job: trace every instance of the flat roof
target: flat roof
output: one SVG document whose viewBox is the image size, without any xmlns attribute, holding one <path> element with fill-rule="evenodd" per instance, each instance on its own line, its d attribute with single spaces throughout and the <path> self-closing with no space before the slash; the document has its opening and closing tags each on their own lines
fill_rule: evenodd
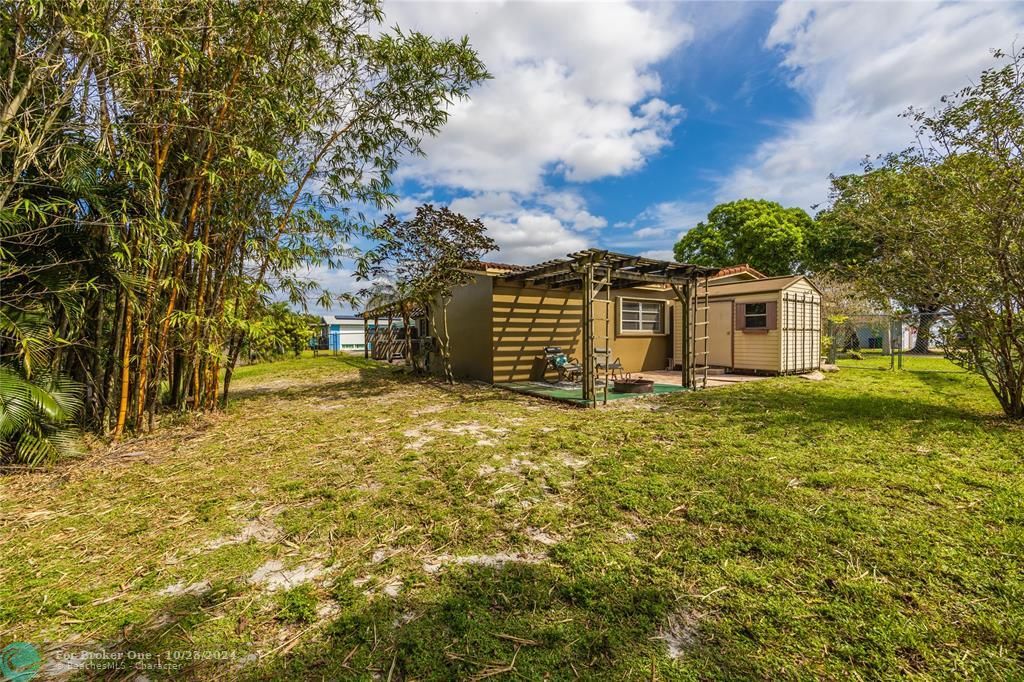
<svg viewBox="0 0 1024 682">
<path fill-rule="evenodd" d="M 344 321 L 362 321 L 363 317 L 355 315 L 322 315 L 321 320 L 325 323 L 332 323 Z"/>
</svg>

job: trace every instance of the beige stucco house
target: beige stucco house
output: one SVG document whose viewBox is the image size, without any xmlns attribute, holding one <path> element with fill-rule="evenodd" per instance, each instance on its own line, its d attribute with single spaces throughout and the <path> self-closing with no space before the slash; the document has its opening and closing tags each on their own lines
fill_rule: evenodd
<svg viewBox="0 0 1024 682">
<path fill-rule="evenodd" d="M 698 342 L 688 341 L 683 331 L 684 310 L 677 291 L 669 284 L 654 283 L 606 289 L 592 309 L 593 329 L 607 329 L 610 354 L 628 373 L 680 368 L 686 345 L 697 352 L 690 357 L 691 366 L 704 364 L 703 328 L 707 328 L 708 365 L 749 372 L 782 373 L 806 371 L 818 367 L 820 294 L 804 276 L 769 278 L 746 266 L 723 269 L 709 278 L 706 300 L 698 287 L 698 311 L 689 332 Z M 447 308 L 452 368 L 456 377 L 498 383 L 553 379 L 555 373 L 546 367 L 545 348 L 556 345 L 575 358 L 584 357 L 584 294 L 581 289 L 537 284 L 516 275 L 531 268 L 497 263 L 478 263 L 468 270 L 473 280 L 455 290 Z M 419 337 L 434 337 L 439 322 L 429 313 L 420 319 L 416 332 Z M 706 320 L 701 306 L 707 301 L 709 314 Z M 604 346 L 604 338 L 595 343 Z"/>
</svg>

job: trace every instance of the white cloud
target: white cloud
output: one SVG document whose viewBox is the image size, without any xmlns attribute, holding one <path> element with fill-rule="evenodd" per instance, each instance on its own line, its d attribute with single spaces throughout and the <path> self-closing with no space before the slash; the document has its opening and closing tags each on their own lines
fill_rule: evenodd
<svg viewBox="0 0 1024 682">
<path fill-rule="evenodd" d="M 387 22 L 441 36 L 468 35 L 494 78 L 474 90 L 470 101 L 456 103 L 440 135 L 423 142 L 427 157 L 408 160 L 398 176 L 425 184 L 483 192 L 512 192 L 526 194 L 543 191 L 547 174 L 553 173 L 576 183 L 633 172 L 669 143 L 669 132 L 683 114 L 682 108 L 657 97 L 662 84 L 652 67 L 693 36 L 691 27 L 674 16 L 670 5 L 655 4 L 640 6 L 616 2 L 582 3 L 523 3 L 501 2 L 419 3 L 397 2 L 386 5 Z"/>
<path fill-rule="evenodd" d="M 929 108 L 937 104 L 940 97 L 968 84 L 984 69 L 995 64 L 989 49 L 1009 47 L 1024 30 L 1024 12 L 1020 4 L 942 3 L 810 3 L 789 1 L 779 7 L 765 47 L 782 50 L 784 65 L 792 70 L 791 85 L 808 99 L 811 110 L 807 118 L 783 125 L 779 134 L 758 147 L 747 164 L 742 164 L 721 181 L 716 199 L 726 201 L 744 197 L 767 198 L 808 208 L 827 199 L 828 174 L 856 171 L 863 157 L 903 149 L 914 142 L 910 123 L 898 115 L 909 106 Z"/>
<path fill-rule="evenodd" d="M 566 255 L 570 252 L 590 246 L 594 231 L 606 226 L 606 220 L 589 212 L 582 197 L 571 191 L 546 191 L 536 196 L 517 195 L 507 192 L 485 192 L 455 199 L 449 204 L 452 210 L 483 221 L 490 236 L 499 243 L 499 251 L 488 256 L 498 261 L 520 264 L 531 264 Z"/>
<path fill-rule="evenodd" d="M 639 254 L 642 257 L 668 261 L 675 261 L 673 250 L 667 249 L 665 250 L 654 250 L 644 251 Z"/>
<path fill-rule="evenodd" d="M 490 218 L 483 219 L 492 235 L 496 236 L 501 248 L 497 253 L 491 255 L 495 260 L 517 264 L 533 264 L 559 257 L 591 246 L 587 238 L 573 231 L 552 215 L 541 213 L 523 213 L 511 220 Z"/>
<path fill-rule="evenodd" d="M 704 203 L 683 201 L 668 201 L 651 205 L 638 214 L 634 219 L 616 224 L 616 227 L 629 233 L 615 240 L 615 248 L 633 251 L 641 251 L 642 255 L 657 254 L 649 257 L 666 259 L 665 254 L 671 255 L 671 248 L 681 236 L 705 219 L 710 207 Z"/>
</svg>

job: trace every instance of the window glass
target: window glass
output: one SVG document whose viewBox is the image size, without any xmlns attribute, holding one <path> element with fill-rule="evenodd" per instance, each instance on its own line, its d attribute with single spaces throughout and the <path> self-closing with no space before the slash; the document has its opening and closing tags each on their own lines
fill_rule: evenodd
<svg viewBox="0 0 1024 682">
<path fill-rule="evenodd" d="M 745 327 L 749 329 L 767 329 L 767 303 L 751 303 L 745 305 Z"/>
<path fill-rule="evenodd" d="M 664 330 L 664 305 L 659 302 L 654 302 L 631 300 L 620 300 L 620 330 L 626 332 L 635 332 L 646 331 L 660 333 Z"/>
</svg>

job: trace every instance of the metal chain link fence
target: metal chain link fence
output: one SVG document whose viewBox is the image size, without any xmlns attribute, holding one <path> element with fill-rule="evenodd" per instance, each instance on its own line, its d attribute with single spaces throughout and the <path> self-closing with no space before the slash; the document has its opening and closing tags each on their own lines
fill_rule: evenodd
<svg viewBox="0 0 1024 682">
<path fill-rule="evenodd" d="M 853 316 L 827 321 L 822 346 L 829 363 L 852 369 L 899 370 L 926 372 L 963 373 L 967 370 L 955 366 L 945 358 L 945 345 L 956 340 L 950 338 L 949 321 L 941 317 L 933 317 L 926 339 L 918 343 L 919 322 L 915 316 L 878 314 Z"/>
</svg>

